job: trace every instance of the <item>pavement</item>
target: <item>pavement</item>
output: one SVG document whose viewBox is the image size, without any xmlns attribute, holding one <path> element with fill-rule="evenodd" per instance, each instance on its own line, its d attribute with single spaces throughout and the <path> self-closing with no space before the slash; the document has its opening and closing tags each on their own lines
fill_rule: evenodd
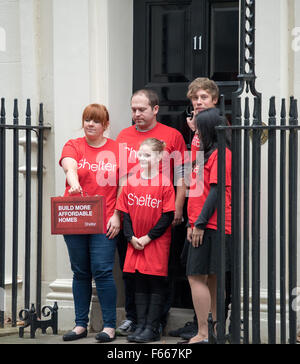
<svg viewBox="0 0 300 364">
<path fill-rule="evenodd" d="M 34 339 L 30 338 L 30 328 L 28 327 L 24 329 L 24 334 L 23 338 L 19 338 L 19 327 L 12 327 L 8 322 L 4 328 L 0 328 L 0 345 L 3 344 L 63 344 L 67 345 L 82 344 L 97 344 L 101 346 L 95 339 L 98 328 L 92 326 L 89 330 L 88 336 L 85 338 L 71 342 L 63 342 L 62 337 L 66 331 L 60 330 L 58 335 L 53 335 L 52 329 L 49 327 L 44 335 L 41 330 L 37 328 Z M 182 340 L 180 337 L 175 337 L 167 336 L 168 332 L 183 326 L 188 321 L 193 321 L 193 311 L 188 309 L 183 309 L 171 308 L 169 313 L 168 322 L 160 341 L 154 343 L 157 345 L 165 345 L 163 344 L 173 345 Z M 141 345 L 136 343 L 129 343 L 126 337 L 119 336 L 112 342 L 105 345 Z"/>
<path fill-rule="evenodd" d="M 13 328 L 9 329 L 0 329 L 0 345 L 3 344 L 64 344 L 68 345 L 81 344 L 96 344 L 101 345 L 95 339 L 96 333 L 89 332 L 87 337 L 79 340 L 69 342 L 65 342 L 61 339 L 64 332 L 61 332 L 57 335 L 53 335 L 52 331 L 49 327 L 47 334 L 42 334 L 41 330 L 37 330 L 36 334 L 34 339 L 30 338 L 30 333 L 25 328 L 24 337 L 20 339 L 18 332 L 18 328 Z M 161 340 L 155 343 L 159 345 L 168 344 L 174 344 L 183 339 L 176 337 L 162 336 Z M 139 345 L 136 343 L 129 343 L 125 337 L 118 336 L 113 342 L 106 344 L 109 345 L 114 345 L 123 344 L 129 345 L 134 344 Z"/>
<path fill-rule="evenodd" d="M 102 359 L 106 362 L 108 360 L 116 362 L 122 360 L 126 362 L 132 363 L 141 361 L 145 364 L 154 360 L 190 361 L 194 362 L 199 356 L 200 348 L 192 345 L 176 345 L 182 339 L 177 337 L 163 336 L 160 341 L 153 343 L 147 344 L 129 343 L 125 337 L 118 337 L 113 342 L 104 344 L 98 343 L 95 339 L 96 333 L 89 333 L 87 337 L 82 339 L 71 342 L 64 342 L 62 339 L 63 331 L 57 335 L 53 335 L 52 330 L 48 329 L 50 333 L 43 334 L 38 328 L 35 338 L 31 340 L 29 332 L 25 330 L 23 338 L 19 338 L 18 332 L 18 328 L 11 328 L 8 330 L 0 329 L 0 349 L 2 354 L 11 354 L 22 357 L 30 355 L 32 359 L 42 358 L 52 360 L 59 357 L 63 360 L 70 360 L 71 358 L 77 360 L 93 360 L 95 357 L 97 361 Z M 84 356 L 80 346 L 71 346 L 58 347 L 68 352 L 65 356 L 61 356 L 62 350 L 57 351 L 54 347 L 49 347 L 45 350 L 22 350 L 14 349 L 11 344 L 23 345 L 26 344 L 38 344 L 42 345 L 49 344 L 55 345 L 60 344 L 68 345 L 97 344 L 97 346 L 89 347 Z M 90 350 L 95 350 L 95 356 Z M 202 355 L 204 350 L 201 350 Z"/>
<path fill-rule="evenodd" d="M 8 323 L 6 323 L 4 328 L 0 328 L 0 345 L 3 344 L 65 344 L 69 345 L 80 344 L 93 344 L 104 345 L 98 343 L 95 339 L 96 333 L 101 330 L 101 326 L 93 324 L 89 329 L 88 337 L 71 342 L 63 342 L 62 337 L 65 331 L 59 329 L 59 335 L 53 335 L 51 327 L 47 329 L 46 334 L 42 333 L 41 329 L 37 329 L 34 340 L 30 338 L 30 328 L 28 327 L 24 329 L 24 338 L 19 338 L 19 327 L 13 327 Z M 182 339 L 179 337 L 175 337 L 167 336 L 167 332 L 184 326 L 186 322 L 193 320 L 193 310 L 187 309 L 171 308 L 168 317 L 168 322 L 160 341 L 154 343 L 157 345 L 170 344 L 176 344 Z M 127 341 L 126 337 L 117 336 L 117 339 L 107 345 L 119 345 L 133 345 Z M 118 319 L 123 320 L 125 314 L 123 309 L 119 313 Z M 137 345 L 137 343 L 132 343 Z"/>
</svg>

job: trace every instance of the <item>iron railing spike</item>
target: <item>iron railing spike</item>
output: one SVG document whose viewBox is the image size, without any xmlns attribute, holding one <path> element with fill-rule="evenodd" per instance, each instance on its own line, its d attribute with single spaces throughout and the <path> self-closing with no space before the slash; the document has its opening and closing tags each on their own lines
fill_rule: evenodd
<svg viewBox="0 0 300 364">
<path fill-rule="evenodd" d="M 289 117 L 293 117 L 294 100 L 294 98 L 292 95 L 290 98 L 289 116 Z"/>
<path fill-rule="evenodd" d="M 275 117 L 276 115 L 275 97 L 276 96 L 272 96 L 270 99 L 269 106 L 269 117 Z"/>
<path fill-rule="evenodd" d="M 5 98 L 1 98 L 1 108 L 0 115 L 3 119 L 4 118 L 6 114 L 5 107 Z"/>
<path fill-rule="evenodd" d="M 19 117 L 18 104 L 18 100 L 16 99 L 14 99 L 14 105 L 13 116 L 15 119 Z"/>
<path fill-rule="evenodd" d="M 31 115 L 31 104 L 30 99 L 27 99 L 26 114 L 27 117 L 30 117 Z"/>
<path fill-rule="evenodd" d="M 281 102 L 281 118 L 286 118 L 286 100 L 283 98 Z"/>
<path fill-rule="evenodd" d="M 43 103 L 40 103 L 39 108 L 39 125 L 43 125 L 44 121 L 43 105 Z"/>
</svg>

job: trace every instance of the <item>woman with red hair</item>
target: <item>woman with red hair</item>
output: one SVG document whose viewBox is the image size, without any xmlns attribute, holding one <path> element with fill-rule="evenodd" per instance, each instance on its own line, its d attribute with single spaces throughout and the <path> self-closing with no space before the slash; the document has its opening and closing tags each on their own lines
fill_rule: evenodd
<svg viewBox="0 0 300 364">
<path fill-rule="evenodd" d="M 109 125 L 109 115 L 105 105 L 91 104 L 84 109 L 82 117 L 82 125 L 85 136 L 80 138 L 70 140 L 64 145 L 61 157 L 59 162 L 66 175 L 66 187 L 64 196 L 87 196 L 104 195 L 106 199 L 106 218 L 107 234 L 67 235 L 63 235 L 68 249 L 73 276 L 73 291 L 75 311 L 75 327 L 63 336 L 63 341 L 73 341 L 87 336 L 87 325 L 92 292 L 92 278 L 95 282 L 98 297 L 102 310 L 103 330 L 95 336 L 98 342 L 109 342 L 115 338 L 116 316 L 116 288 L 113 276 L 113 269 L 116 245 L 116 238 L 120 230 L 120 221 L 119 212 L 115 210 L 118 188 L 118 146 L 116 142 L 104 136 L 105 131 Z"/>
</svg>

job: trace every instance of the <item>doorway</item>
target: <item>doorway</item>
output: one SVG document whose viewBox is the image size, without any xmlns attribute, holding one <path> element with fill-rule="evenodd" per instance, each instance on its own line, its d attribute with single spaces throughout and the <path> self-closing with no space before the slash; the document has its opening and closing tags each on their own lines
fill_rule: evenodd
<svg viewBox="0 0 300 364">
<path fill-rule="evenodd" d="M 214 80 L 219 86 L 220 94 L 224 94 L 226 114 L 230 120 L 231 112 L 231 93 L 236 90 L 239 84 L 237 77 L 239 69 L 239 0 L 170 0 L 166 1 L 158 0 L 134 0 L 133 91 L 142 88 L 152 88 L 158 93 L 160 101 L 160 109 L 158 117 L 158 121 L 175 128 L 181 132 L 189 149 L 193 135 L 186 123 L 186 116 L 185 111 L 190 104 L 186 96 L 189 83 L 197 77 L 208 77 Z M 174 283 L 172 306 L 188 308 L 190 300 L 189 296 L 190 290 L 185 275 L 185 270 L 180 261 L 180 255 L 184 242 L 186 229 L 183 225 L 176 230 L 176 242 L 172 241 L 172 259 L 176 272 L 176 277 Z"/>
</svg>

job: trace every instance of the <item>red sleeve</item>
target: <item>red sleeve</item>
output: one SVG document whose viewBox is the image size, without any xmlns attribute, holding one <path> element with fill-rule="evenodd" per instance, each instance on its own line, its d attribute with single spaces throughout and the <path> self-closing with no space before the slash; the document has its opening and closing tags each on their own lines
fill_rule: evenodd
<svg viewBox="0 0 300 364">
<path fill-rule="evenodd" d="M 166 186 L 164 187 L 163 198 L 163 213 L 164 213 L 177 210 L 176 209 L 175 206 L 175 191 L 173 185 L 171 184 L 170 186 Z"/>
<path fill-rule="evenodd" d="M 59 165 L 61 166 L 62 159 L 67 157 L 72 158 L 78 162 L 80 158 L 79 159 L 78 149 L 75 144 L 74 141 L 75 140 L 69 140 L 64 146 L 62 152 L 61 157 L 59 161 Z"/>
<path fill-rule="evenodd" d="M 210 172 L 209 180 L 209 184 L 217 184 L 218 182 L 218 173 L 217 175 L 218 169 L 218 154 L 217 151 L 213 157 L 213 159 Z M 226 183 L 226 187 L 230 187 L 231 185 L 231 152 L 230 150 L 226 148 L 226 168 L 225 175 Z"/>
<path fill-rule="evenodd" d="M 209 184 L 217 184 L 218 180 L 218 174 L 217 176 L 218 168 L 218 153 L 216 152 L 211 155 L 212 161 L 211 160 L 211 165 L 209 177 Z"/>
<path fill-rule="evenodd" d="M 116 209 L 123 212 L 128 213 L 129 213 L 128 208 L 128 199 L 127 186 L 123 186 L 120 194 L 117 201 L 116 205 Z"/>
<path fill-rule="evenodd" d="M 230 150 L 228 149 L 226 149 L 226 183 L 226 187 L 231 187 L 232 185 L 232 154 Z"/>
</svg>

